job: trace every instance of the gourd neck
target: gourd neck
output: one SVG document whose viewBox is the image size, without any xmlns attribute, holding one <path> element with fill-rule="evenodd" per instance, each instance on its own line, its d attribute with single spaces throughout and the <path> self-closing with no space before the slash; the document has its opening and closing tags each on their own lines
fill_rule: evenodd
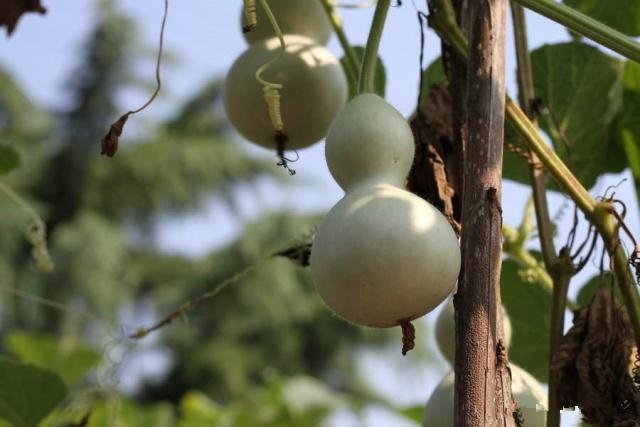
<svg viewBox="0 0 640 427">
<path fill-rule="evenodd" d="M 343 189 L 345 192 L 345 196 L 353 192 L 364 190 L 366 188 L 372 188 L 380 186 L 390 186 L 395 187 L 399 189 L 404 190 L 404 181 L 392 176 L 388 175 L 378 175 L 374 176 L 371 176 L 361 180 L 351 183 L 347 186 L 344 186 Z"/>
</svg>

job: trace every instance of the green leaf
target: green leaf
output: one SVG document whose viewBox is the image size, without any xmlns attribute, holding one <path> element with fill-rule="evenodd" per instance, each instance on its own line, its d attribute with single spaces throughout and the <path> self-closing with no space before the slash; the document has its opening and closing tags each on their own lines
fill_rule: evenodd
<svg viewBox="0 0 640 427">
<path fill-rule="evenodd" d="M 99 353 L 84 345 L 75 337 L 59 337 L 51 335 L 34 334 L 18 331 L 12 331 L 7 337 L 5 342 L 7 347 L 22 361 L 50 370 L 61 376 L 67 385 L 71 385 L 77 382 L 99 363 L 101 357 Z"/>
<path fill-rule="evenodd" d="M 447 81 L 447 78 L 445 74 L 443 62 L 440 56 L 435 59 L 435 60 L 430 63 L 424 71 L 422 77 L 422 95 L 423 97 L 427 96 L 432 85 L 438 83 L 443 83 Z"/>
<path fill-rule="evenodd" d="M 374 87 L 376 93 L 382 97 L 385 97 L 386 87 L 386 71 L 383 63 L 380 57 L 378 56 L 376 65 Z M 364 56 L 365 47 L 361 46 L 352 46 L 360 65 Z M 355 86 L 351 84 L 349 88 L 350 98 L 354 96 L 358 93 L 358 82 L 355 82 Z M 345 63 L 346 65 L 346 57 L 342 57 L 340 61 L 346 73 Z M 359 72 L 358 68 L 357 72 Z"/>
<path fill-rule="evenodd" d="M 640 2 L 632 0 L 564 0 L 565 4 L 597 20 L 631 36 L 640 36 Z"/>
<path fill-rule="evenodd" d="M 397 414 L 416 422 L 422 423 L 424 418 L 425 406 L 423 405 L 414 405 L 416 406 L 411 406 L 399 409 Z"/>
<path fill-rule="evenodd" d="M 548 109 L 549 113 L 540 117 L 540 125 L 550 138 L 557 153 L 586 187 L 591 188 L 599 176 L 608 172 L 620 172 L 626 165 L 626 156 L 617 141 L 615 119 L 622 107 L 622 83 L 623 63 L 603 53 L 594 47 L 576 42 L 544 46 L 532 52 L 532 60 L 535 94 Z M 516 160 L 510 152 L 505 162 L 505 177 L 527 183 L 529 179 L 524 180 L 528 166 L 524 159 Z M 513 138 L 506 136 L 505 141 L 513 143 Z"/>
<path fill-rule="evenodd" d="M 0 175 L 3 175 L 17 168 L 21 165 L 21 159 L 18 151 L 12 146 L 0 146 Z"/>
<path fill-rule="evenodd" d="M 619 132 L 618 137 L 627 157 L 628 164 L 633 174 L 638 201 L 640 201 L 640 64 L 629 61 L 625 64 L 623 81 L 624 87 L 624 106 L 618 122 L 618 128 Z"/>
<path fill-rule="evenodd" d="M 14 427 L 34 427 L 56 407 L 66 396 L 67 390 L 62 380 L 54 373 L 34 366 L 15 362 L 5 358 L 0 358 L 0 417 L 12 423 Z"/>
<path fill-rule="evenodd" d="M 578 304 L 582 307 L 586 307 L 590 304 L 593 297 L 602 283 L 606 286 L 611 286 L 611 274 L 606 272 L 602 280 L 599 274 L 593 277 L 588 281 L 584 284 L 578 293 L 576 300 Z M 614 285 L 614 293 L 618 301 L 622 301 L 622 297 L 618 287 Z"/>
<path fill-rule="evenodd" d="M 501 281 L 501 297 L 512 324 L 513 334 L 509 355 L 511 361 L 530 373 L 541 382 L 547 382 L 548 369 L 551 297 L 549 292 L 538 283 L 526 280 L 526 274 L 514 260 L 508 259 L 503 262 Z"/>
</svg>

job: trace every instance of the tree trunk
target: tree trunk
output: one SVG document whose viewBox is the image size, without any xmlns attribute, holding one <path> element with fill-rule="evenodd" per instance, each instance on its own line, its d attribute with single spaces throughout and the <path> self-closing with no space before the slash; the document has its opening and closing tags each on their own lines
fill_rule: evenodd
<svg viewBox="0 0 640 427">
<path fill-rule="evenodd" d="M 511 381 L 504 343 L 500 302 L 500 276 L 502 252 L 502 238 L 501 181 L 504 117 L 504 55 L 507 0 L 474 0 L 465 2 L 456 0 L 457 12 L 469 42 L 470 50 L 466 76 L 466 116 L 455 120 L 464 127 L 459 131 L 465 139 L 462 215 L 462 269 L 457 293 L 454 300 L 456 312 L 456 347 L 455 426 L 515 426 L 513 412 L 515 408 L 511 395 Z M 456 80 L 456 73 L 452 73 L 452 87 L 459 87 L 461 82 Z"/>
</svg>

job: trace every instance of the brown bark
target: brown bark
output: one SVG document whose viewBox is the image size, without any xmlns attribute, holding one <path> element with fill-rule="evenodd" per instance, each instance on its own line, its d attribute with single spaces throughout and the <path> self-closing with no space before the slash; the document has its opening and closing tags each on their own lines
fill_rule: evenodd
<svg viewBox="0 0 640 427">
<path fill-rule="evenodd" d="M 467 77 L 463 95 L 466 105 L 457 110 L 466 117 L 453 119 L 461 124 L 460 134 L 465 141 L 464 153 L 462 217 L 462 272 L 454 302 L 456 310 L 456 374 L 455 399 L 456 403 L 455 426 L 515 426 L 513 412 L 515 408 L 511 395 L 511 381 L 503 340 L 499 285 L 502 251 L 501 177 L 504 119 L 504 55 L 507 0 L 479 0 L 464 2 L 454 1 L 469 42 L 470 50 L 466 76 L 461 76 L 456 72 L 451 73 L 453 87 L 460 89 L 460 79 Z"/>
</svg>

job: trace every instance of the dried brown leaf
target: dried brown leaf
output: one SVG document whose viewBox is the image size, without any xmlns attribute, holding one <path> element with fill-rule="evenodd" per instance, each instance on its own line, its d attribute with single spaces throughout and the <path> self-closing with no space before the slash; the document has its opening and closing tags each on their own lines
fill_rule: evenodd
<svg viewBox="0 0 640 427">
<path fill-rule="evenodd" d="M 428 95 L 424 98 L 415 118 L 411 121 L 416 147 L 416 152 L 412 169 L 409 175 L 407 185 L 408 190 L 418 195 L 431 203 L 445 215 L 458 234 L 460 230 L 461 208 L 460 204 L 461 184 L 456 178 L 462 166 L 462 159 L 456 154 L 462 150 L 456 150 L 453 134 L 453 126 L 451 98 L 446 84 L 433 84 Z"/>
<path fill-rule="evenodd" d="M 0 3 L 0 27 L 6 26 L 9 37 L 13 32 L 19 20 L 24 13 L 29 12 L 34 12 L 42 14 L 46 13 L 46 9 L 41 5 L 40 0 L 2 0 Z"/>
<path fill-rule="evenodd" d="M 557 378 L 559 402 L 563 407 L 579 406 L 586 421 L 595 425 L 619 427 L 640 427 L 640 394 L 629 374 L 629 362 L 633 345 L 630 323 L 623 306 L 617 306 L 610 288 L 602 285 L 595 295 L 589 307 L 583 308 L 575 312 L 574 324 L 561 341 L 552 361 L 551 372 Z"/>
</svg>

